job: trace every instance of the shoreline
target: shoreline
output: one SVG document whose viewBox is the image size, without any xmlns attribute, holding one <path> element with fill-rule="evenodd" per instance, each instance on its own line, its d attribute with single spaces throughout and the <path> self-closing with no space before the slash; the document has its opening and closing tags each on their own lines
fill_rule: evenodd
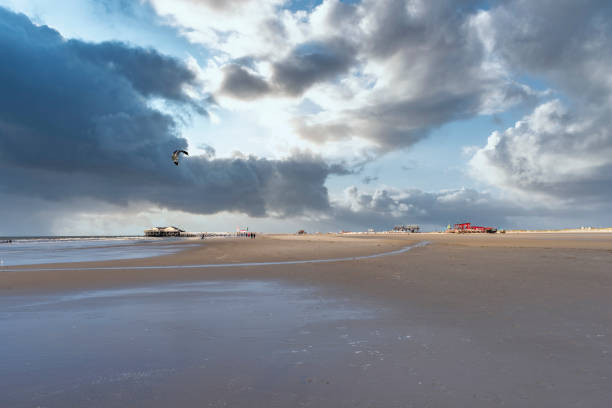
<svg viewBox="0 0 612 408">
<path fill-rule="evenodd" d="M 363 264 L 387 264 L 385 259 L 371 259 L 351 260 L 347 258 L 363 257 L 395 251 L 422 241 L 429 241 L 427 247 L 392 256 L 394 264 L 398 262 L 413 262 L 417 256 L 423 255 L 432 258 L 421 267 L 428 269 L 445 269 L 453 266 L 439 262 L 436 254 L 465 253 L 469 251 L 482 252 L 483 259 L 496 258 L 501 250 L 505 257 L 517 253 L 533 256 L 550 252 L 576 252 L 582 257 L 595 253 L 606 255 L 612 254 L 612 234 L 510 234 L 437 234 L 420 233 L 414 234 L 382 236 L 304 235 L 262 235 L 254 240 L 206 240 L 196 243 L 192 240 L 177 241 L 172 244 L 186 247 L 173 254 L 142 258 L 88 262 L 79 262 L 8 266 L 0 267 L 0 294 L 81 289 L 179 281 L 209 279 L 237 276 L 242 278 L 246 274 L 255 278 L 272 274 L 280 269 L 292 271 L 318 267 L 314 261 L 319 260 L 333 264 L 333 259 L 344 258 L 339 268 L 344 269 Z M 226 264 L 229 266 L 198 266 Z M 466 262 L 471 265 L 477 260 Z"/>
</svg>

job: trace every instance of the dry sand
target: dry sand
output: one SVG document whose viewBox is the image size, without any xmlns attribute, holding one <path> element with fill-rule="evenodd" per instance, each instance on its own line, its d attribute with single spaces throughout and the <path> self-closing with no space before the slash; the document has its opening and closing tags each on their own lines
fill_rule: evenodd
<svg viewBox="0 0 612 408">
<path fill-rule="evenodd" d="M 607 407 L 612 406 L 612 233 L 489 235 L 415 234 L 384 236 L 267 236 L 251 240 L 210 240 L 176 255 L 145 259 L 66 265 L 71 267 L 122 266 L 121 270 L 0 271 L 0 333 L 8 358 L 1 369 L 0 406 L 173 406 L 454 407 Z M 256 262 L 348 257 L 395 250 L 422 241 L 432 242 L 403 254 L 365 260 L 310 264 L 194 269 L 129 269 L 134 266 Z"/>
</svg>

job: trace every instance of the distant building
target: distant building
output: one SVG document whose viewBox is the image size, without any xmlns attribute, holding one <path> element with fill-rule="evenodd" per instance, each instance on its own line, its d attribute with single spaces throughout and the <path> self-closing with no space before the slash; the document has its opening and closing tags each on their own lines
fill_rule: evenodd
<svg viewBox="0 0 612 408">
<path fill-rule="evenodd" d="M 394 227 L 392 231 L 395 232 L 407 232 L 416 233 L 420 232 L 420 227 L 417 225 L 398 225 Z"/>
<path fill-rule="evenodd" d="M 491 227 L 485 227 L 472 225 L 471 223 L 460 223 L 458 224 L 454 224 L 453 228 L 447 229 L 447 232 L 456 233 L 493 233 L 497 232 L 497 228 Z"/>
<path fill-rule="evenodd" d="M 186 231 L 173 226 L 168 227 L 155 227 L 148 229 L 144 231 L 145 236 L 150 237 L 158 237 L 179 236 Z"/>
</svg>

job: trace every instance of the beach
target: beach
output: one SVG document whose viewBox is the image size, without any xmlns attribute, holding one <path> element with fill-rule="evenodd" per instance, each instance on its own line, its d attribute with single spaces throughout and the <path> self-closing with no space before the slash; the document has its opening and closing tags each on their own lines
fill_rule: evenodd
<svg viewBox="0 0 612 408">
<path fill-rule="evenodd" d="M 219 406 L 238 407 L 462 407 L 609 407 L 612 399 L 612 233 L 573 233 L 469 234 L 307 235 L 258 235 L 256 239 L 189 240 L 162 244 L 186 247 L 173 253 L 146 258 L 0 267 L 0 336 L 3 340 L 3 363 L 0 369 L 0 406 L 21 407 Z"/>
</svg>

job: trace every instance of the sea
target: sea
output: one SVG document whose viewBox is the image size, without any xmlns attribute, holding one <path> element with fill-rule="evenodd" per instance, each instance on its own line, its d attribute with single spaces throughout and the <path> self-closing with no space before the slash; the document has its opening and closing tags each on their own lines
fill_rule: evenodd
<svg viewBox="0 0 612 408">
<path fill-rule="evenodd" d="M 165 238 L 153 238 L 138 236 L 34 236 L 32 237 L 0 237 L 0 267 L 9 266 L 55 263 L 96 261 L 141 258 L 175 253 L 185 248 L 185 246 L 171 245 L 177 241 L 183 241 L 184 238 L 169 237 Z"/>
</svg>

